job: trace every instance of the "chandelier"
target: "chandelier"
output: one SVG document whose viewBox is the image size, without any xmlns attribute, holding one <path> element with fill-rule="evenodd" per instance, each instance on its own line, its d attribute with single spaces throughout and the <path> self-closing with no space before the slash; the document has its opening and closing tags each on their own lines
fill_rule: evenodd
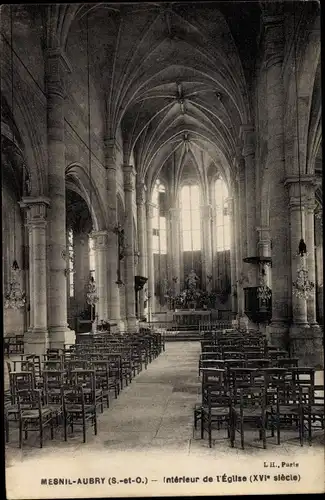
<svg viewBox="0 0 325 500">
<path fill-rule="evenodd" d="M 306 300 L 312 296 L 315 287 L 314 283 L 309 280 L 308 275 L 308 270 L 305 264 L 305 256 L 300 254 L 300 263 L 297 268 L 297 275 L 296 280 L 292 283 L 294 295 L 298 298 L 304 299 Z"/>
<path fill-rule="evenodd" d="M 16 310 L 21 308 L 25 306 L 26 301 L 25 292 L 21 288 L 19 280 L 20 269 L 16 260 L 15 259 L 11 268 L 11 278 L 7 288 L 7 291 L 5 295 L 5 302 L 4 307 L 7 309 L 12 309 Z"/>
</svg>

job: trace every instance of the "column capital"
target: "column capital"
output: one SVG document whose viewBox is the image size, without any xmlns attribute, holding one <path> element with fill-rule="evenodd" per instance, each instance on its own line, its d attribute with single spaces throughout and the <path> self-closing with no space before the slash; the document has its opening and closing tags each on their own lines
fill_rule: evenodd
<svg viewBox="0 0 325 500">
<path fill-rule="evenodd" d="M 286 186 L 289 192 L 289 196 L 296 197 L 300 197 L 300 186 L 301 188 L 301 194 L 305 201 L 310 200 L 308 201 L 313 201 L 315 197 L 315 191 L 319 184 L 315 176 L 311 175 L 304 175 L 300 176 L 291 176 L 286 178 L 284 182 L 284 186 Z"/>
<path fill-rule="evenodd" d="M 104 140 L 105 162 L 105 167 L 108 169 L 112 169 L 116 170 L 116 161 L 118 153 L 122 153 L 122 150 L 120 145 L 116 139 L 114 138 L 105 138 Z"/>
<path fill-rule="evenodd" d="M 108 238 L 109 232 L 106 230 L 102 230 L 98 231 L 92 231 L 90 234 L 91 238 L 95 239 L 94 240 L 94 244 L 95 250 L 103 250 L 107 248 L 108 242 Z"/>
<path fill-rule="evenodd" d="M 124 191 L 134 191 L 135 189 L 135 185 L 136 171 L 133 165 L 123 165 L 124 183 Z"/>
<path fill-rule="evenodd" d="M 39 197 L 37 198 L 33 197 L 24 197 L 19 203 L 20 207 L 27 210 L 27 227 L 45 227 L 47 223 L 46 218 L 47 213 L 47 209 L 50 205 L 50 200 L 45 197 Z"/>
<path fill-rule="evenodd" d="M 72 68 L 67 56 L 64 51 L 60 48 L 51 48 L 46 50 L 46 88 L 47 94 L 55 94 L 61 97 L 65 97 L 65 80 L 66 74 L 72 72 Z"/>
<path fill-rule="evenodd" d="M 239 137 L 242 141 L 244 145 L 244 150 L 245 148 L 246 147 L 251 147 L 255 150 L 255 130 L 252 124 L 243 124 L 240 126 Z M 241 153 L 245 156 L 243 152 Z"/>
<path fill-rule="evenodd" d="M 146 196 L 147 188 L 144 182 L 138 182 L 136 185 L 136 201 L 137 205 L 144 205 L 146 200 Z"/>
</svg>

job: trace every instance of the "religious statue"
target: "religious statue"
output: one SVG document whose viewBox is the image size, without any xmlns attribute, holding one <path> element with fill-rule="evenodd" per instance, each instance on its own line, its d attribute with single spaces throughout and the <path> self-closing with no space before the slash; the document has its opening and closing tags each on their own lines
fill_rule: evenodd
<svg viewBox="0 0 325 500">
<path fill-rule="evenodd" d="M 193 269 L 192 269 L 190 273 L 188 275 L 186 279 L 187 288 L 192 289 L 196 289 L 199 281 L 199 278 Z"/>
</svg>

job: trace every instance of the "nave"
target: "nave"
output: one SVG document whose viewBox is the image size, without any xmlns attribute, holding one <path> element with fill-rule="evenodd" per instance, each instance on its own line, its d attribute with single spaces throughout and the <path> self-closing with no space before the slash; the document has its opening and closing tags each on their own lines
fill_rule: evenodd
<svg viewBox="0 0 325 500">
<path fill-rule="evenodd" d="M 90 453 L 102 450 L 109 453 L 134 451 L 166 453 L 172 451 L 191 456 L 233 456 L 241 453 L 239 442 L 235 448 L 230 448 L 225 428 L 213 433 L 213 447 L 209 448 L 207 438 L 200 440 L 199 426 L 196 432 L 193 428 L 193 409 L 201 400 L 201 379 L 198 375 L 198 366 L 201 349 L 200 342 L 168 342 L 164 351 L 133 379 L 131 383 L 121 391 L 117 399 L 112 400 L 109 408 L 104 407 L 104 413 L 98 413 L 98 432 L 96 437 L 91 429 L 87 429 L 87 442 L 83 445 L 81 431 L 69 436 L 66 443 L 60 435 L 52 441 L 46 440 L 43 449 L 39 449 L 38 436 L 31 433 L 28 438 L 28 442 L 23 444 L 23 449 L 19 450 L 17 440 L 12 436 L 6 448 L 7 466 L 15 466 L 22 460 L 26 461 L 30 457 L 40 457 L 59 451 L 62 459 L 72 453 Z M 274 454 L 280 448 L 282 453 L 292 455 L 300 448 L 296 433 L 283 434 L 279 448 L 275 443 L 275 439 L 267 444 Z M 254 455 L 263 452 L 262 445 L 258 438 L 256 431 L 248 431 L 245 444 L 245 454 Z M 318 433 L 313 439 L 313 446 L 309 449 L 308 444 L 303 448 L 304 453 L 323 454 L 324 436 Z M 323 384 L 323 371 L 315 371 L 315 385 Z"/>
</svg>

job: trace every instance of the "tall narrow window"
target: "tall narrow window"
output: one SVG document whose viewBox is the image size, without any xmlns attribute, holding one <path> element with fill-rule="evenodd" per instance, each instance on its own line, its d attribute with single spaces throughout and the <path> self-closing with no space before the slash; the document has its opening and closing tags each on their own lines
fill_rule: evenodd
<svg viewBox="0 0 325 500">
<path fill-rule="evenodd" d="M 94 242 L 93 238 L 89 236 L 89 241 L 88 239 L 89 247 L 89 262 L 90 276 L 91 276 L 95 279 L 96 279 L 95 272 L 95 259 Z"/>
<path fill-rule="evenodd" d="M 72 298 L 74 297 L 74 240 L 73 229 L 69 229 L 68 232 L 68 241 L 69 261 L 69 297 Z"/>
<path fill-rule="evenodd" d="M 228 204 L 227 200 L 228 196 L 228 192 L 227 187 L 224 182 L 220 177 L 215 184 L 216 215 L 216 239 L 217 251 L 222 251 L 230 249 L 230 224 L 228 212 Z"/>
<path fill-rule="evenodd" d="M 165 187 L 157 179 L 155 187 L 153 191 L 152 202 L 154 204 L 153 215 L 153 253 L 162 255 L 167 253 L 167 246 L 166 223 L 166 204 L 165 200 L 166 192 Z"/>
<path fill-rule="evenodd" d="M 182 188 L 181 193 L 181 214 L 182 220 L 183 242 L 183 251 L 194 251 L 201 250 L 201 241 L 200 218 L 200 199 L 199 186 L 195 185 L 187 185 Z"/>
</svg>

